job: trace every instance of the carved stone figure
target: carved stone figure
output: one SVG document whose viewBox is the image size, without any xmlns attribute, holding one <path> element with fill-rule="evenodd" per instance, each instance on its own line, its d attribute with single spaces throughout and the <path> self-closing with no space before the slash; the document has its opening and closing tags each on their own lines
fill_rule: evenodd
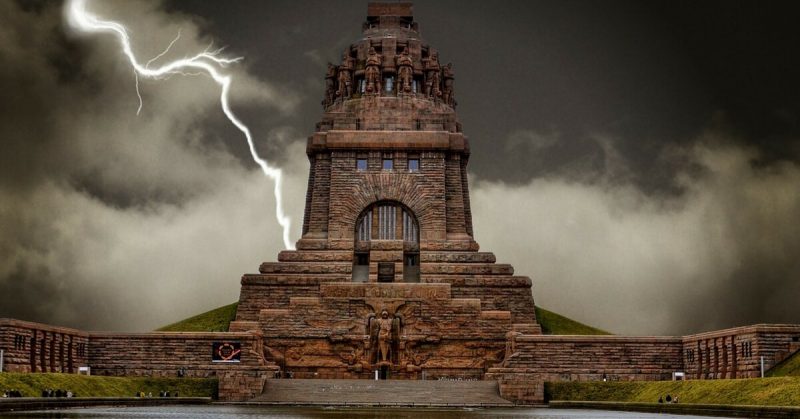
<svg viewBox="0 0 800 419">
<path fill-rule="evenodd" d="M 352 72 L 354 68 L 354 60 L 346 51 L 343 55 L 342 63 L 339 67 L 338 72 L 338 77 L 339 87 L 337 91 L 337 97 L 347 98 L 352 95 Z"/>
<path fill-rule="evenodd" d="M 375 51 L 374 47 L 370 47 L 366 62 L 365 71 L 366 93 L 378 93 L 381 88 L 381 72 L 382 56 Z"/>
<path fill-rule="evenodd" d="M 453 90 L 454 78 L 454 72 L 452 68 L 452 63 L 448 63 L 448 64 L 444 66 L 442 70 L 443 86 L 442 97 L 444 102 L 451 106 L 455 106 L 454 94 Z"/>
<path fill-rule="evenodd" d="M 378 339 L 379 361 L 382 362 L 387 362 L 391 360 L 390 355 L 392 339 L 392 331 L 393 321 L 390 319 L 387 310 L 382 310 L 381 317 L 377 320 L 378 326 Z"/>
<path fill-rule="evenodd" d="M 423 60 L 425 73 L 426 73 L 425 90 L 425 95 L 429 97 L 441 97 L 440 82 L 440 76 L 441 70 L 438 58 L 438 53 L 434 52 L 428 58 Z"/>
<path fill-rule="evenodd" d="M 406 47 L 397 58 L 398 74 L 398 92 L 407 93 L 412 93 L 413 71 L 413 61 Z"/>
<path fill-rule="evenodd" d="M 337 70 L 335 65 L 329 62 L 328 61 L 326 74 L 325 79 L 326 86 L 325 93 L 325 98 L 323 102 L 323 106 L 327 106 L 334 102 L 337 93 L 336 90 L 336 84 Z"/>
</svg>

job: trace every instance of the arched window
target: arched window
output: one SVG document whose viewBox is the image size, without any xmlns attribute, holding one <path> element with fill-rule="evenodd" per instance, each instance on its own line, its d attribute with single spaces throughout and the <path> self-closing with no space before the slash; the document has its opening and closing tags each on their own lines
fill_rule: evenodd
<svg viewBox="0 0 800 419">
<path fill-rule="evenodd" d="M 353 263 L 353 281 L 360 282 L 368 281 L 370 276 L 370 265 L 377 270 L 377 282 L 392 282 L 401 280 L 405 282 L 420 282 L 419 253 L 419 242 L 420 238 L 419 225 L 416 218 L 412 212 L 397 202 L 388 202 L 384 201 L 375 204 L 367 208 L 357 220 L 355 235 L 355 247 Z M 376 240 L 403 240 L 403 258 L 395 260 L 382 259 L 377 262 L 370 262 L 371 246 L 370 242 Z M 402 277 L 395 275 L 397 264 L 402 264 Z"/>
<path fill-rule="evenodd" d="M 419 241 L 419 229 L 417 221 L 412 213 L 398 204 L 394 203 L 378 203 L 363 213 L 357 224 L 356 235 L 356 240 L 364 242 L 374 240 L 402 240 L 415 243 Z"/>
</svg>

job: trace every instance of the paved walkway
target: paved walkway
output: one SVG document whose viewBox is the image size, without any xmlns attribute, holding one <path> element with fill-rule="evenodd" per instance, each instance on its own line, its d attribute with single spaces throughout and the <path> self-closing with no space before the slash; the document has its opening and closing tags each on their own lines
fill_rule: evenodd
<svg viewBox="0 0 800 419">
<path fill-rule="evenodd" d="M 376 380 L 278 379 L 267 380 L 264 392 L 249 402 L 260 404 L 284 404 L 350 406 L 418 406 L 509 407 L 512 403 L 500 397 L 497 381 L 449 381 L 427 380 Z"/>
</svg>

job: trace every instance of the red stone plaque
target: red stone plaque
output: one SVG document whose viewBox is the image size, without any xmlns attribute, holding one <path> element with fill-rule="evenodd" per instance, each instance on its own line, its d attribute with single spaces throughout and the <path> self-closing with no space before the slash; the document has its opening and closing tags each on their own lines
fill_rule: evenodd
<svg viewBox="0 0 800 419">
<path fill-rule="evenodd" d="M 212 362 L 231 362 L 238 363 L 241 359 L 241 343 L 231 341 L 227 342 L 212 342 Z"/>
</svg>

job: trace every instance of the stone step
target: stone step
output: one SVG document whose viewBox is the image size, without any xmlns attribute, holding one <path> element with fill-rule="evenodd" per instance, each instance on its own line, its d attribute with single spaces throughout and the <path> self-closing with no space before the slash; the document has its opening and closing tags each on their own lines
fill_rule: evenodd
<svg viewBox="0 0 800 419">
<path fill-rule="evenodd" d="M 241 280 L 241 285 L 315 285 L 328 282 L 352 282 L 352 274 L 306 274 L 270 273 L 268 274 L 244 274 Z"/>
<path fill-rule="evenodd" d="M 279 253 L 278 257 L 278 261 L 283 262 L 353 262 L 353 251 L 307 251 L 285 250 Z"/>
<path fill-rule="evenodd" d="M 462 406 L 466 407 L 495 406 L 512 406 L 512 403 L 500 397 L 497 381 L 404 380 L 313 379 L 268 379 L 262 394 L 250 400 L 251 403 L 367 406 L 383 405 L 392 406 Z"/>
<path fill-rule="evenodd" d="M 352 273 L 352 262 L 263 262 L 259 268 L 259 272 L 263 274 L 274 273 L 309 274 L 348 274 Z"/>
<path fill-rule="evenodd" d="M 800 342 L 790 342 L 788 350 L 775 353 L 773 362 L 775 366 L 776 365 L 793 356 L 796 354 L 800 353 Z"/>
<path fill-rule="evenodd" d="M 532 286 L 532 280 L 526 276 L 511 276 L 489 275 L 465 275 L 443 274 L 425 274 L 422 278 L 422 282 L 427 283 L 447 283 L 457 287 L 484 287 L 515 288 L 521 287 L 528 288 Z"/>
<path fill-rule="evenodd" d="M 474 263 L 420 263 L 420 272 L 423 274 L 438 274 L 461 275 L 513 275 L 514 269 L 512 265 L 508 264 Z"/>
<path fill-rule="evenodd" d="M 345 250 L 326 250 L 322 251 L 306 250 L 284 250 L 279 253 L 278 258 L 278 262 L 352 262 L 353 258 L 353 251 Z M 496 263 L 496 256 L 490 252 L 456 251 L 422 251 L 420 254 L 420 260 L 424 263 L 432 262 L 437 263 Z"/>
<path fill-rule="evenodd" d="M 424 251 L 420 253 L 420 259 L 421 263 L 427 263 L 431 262 L 436 263 L 496 263 L 496 258 L 494 254 L 490 252 L 437 252 L 439 251 L 429 252 Z"/>
</svg>

